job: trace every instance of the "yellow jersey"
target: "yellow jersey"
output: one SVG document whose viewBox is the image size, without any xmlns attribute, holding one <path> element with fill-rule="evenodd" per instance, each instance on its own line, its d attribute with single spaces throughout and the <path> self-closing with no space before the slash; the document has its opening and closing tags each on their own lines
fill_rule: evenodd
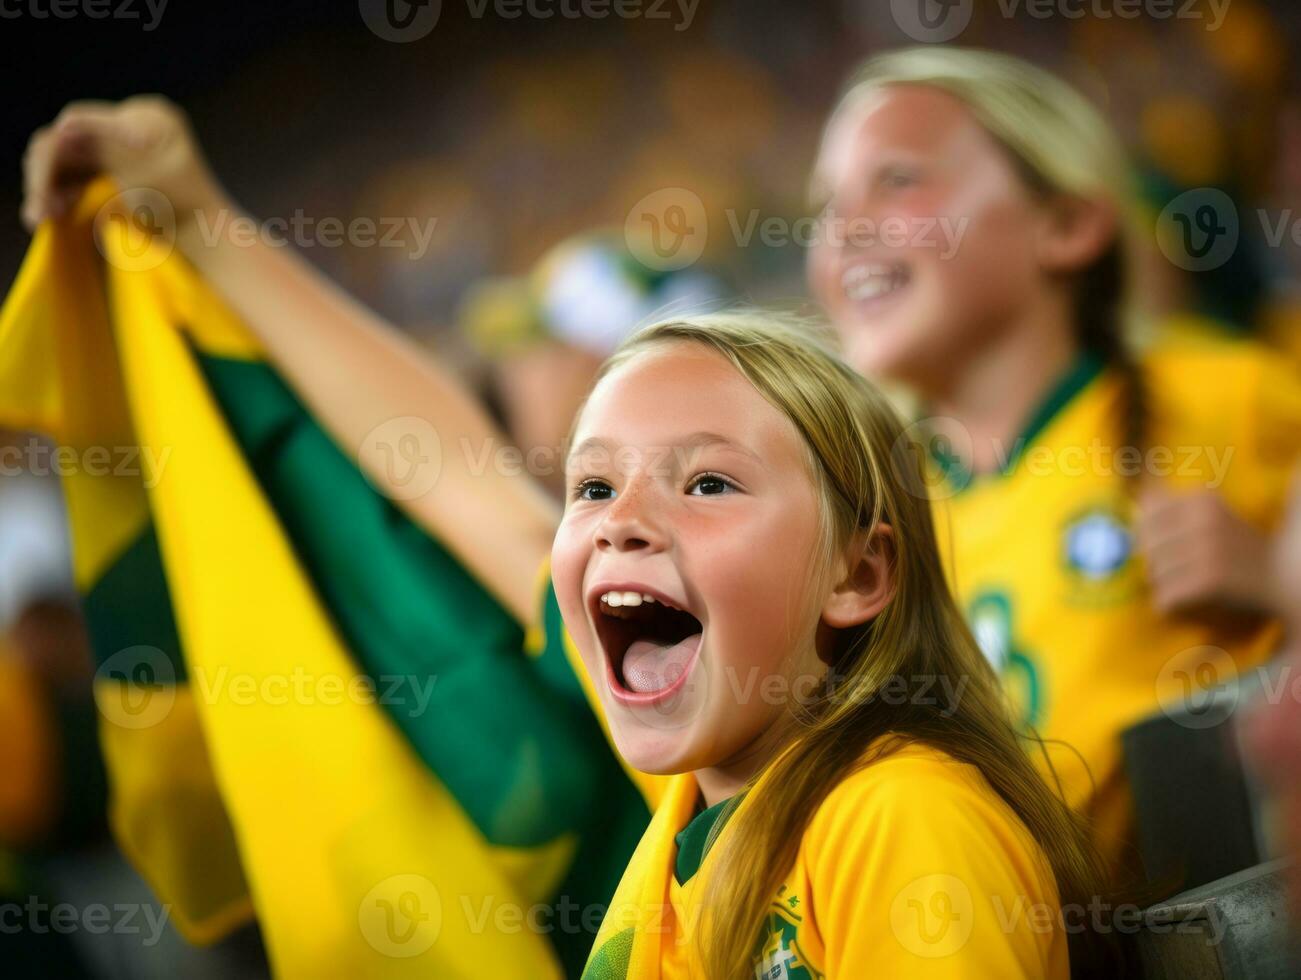
<svg viewBox="0 0 1301 980">
<path fill-rule="evenodd" d="M 1206 488 L 1219 493 L 1234 512 L 1261 531 L 1273 528 L 1281 517 L 1292 469 L 1301 449 L 1301 382 L 1290 363 L 1250 343 L 1188 343 L 1154 349 L 1142 363 L 1149 401 L 1146 446 L 1119 451 L 1121 380 L 1087 356 L 1060 382 L 1022 437 L 1004 449 L 1002 472 L 972 478 L 953 463 L 952 440 L 930 444 L 938 475 L 932 483 L 937 532 L 954 591 L 984 652 L 1000 673 L 1019 723 L 1048 740 L 1047 761 L 1037 752 L 1050 780 L 1058 779 L 1068 802 L 1092 818 L 1099 847 L 1117 869 L 1134 864 L 1132 804 L 1124 778 L 1120 734 L 1127 726 L 1164 708 L 1173 714 L 1193 704 L 1198 691 L 1227 683 L 1267 659 L 1279 638 L 1274 624 L 1258 619 L 1161 615 L 1154 607 L 1134 540 L 1135 473 L 1177 491 Z"/>
<path fill-rule="evenodd" d="M 773 896 L 768 915 L 755 934 L 754 977 L 775 980 L 872 976 L 922 978 L 1068 978 L 1069 966 L 1065 930 L 1052 870 L 1026 828 L 976 769 L 924 744 L 912 743 L 884 754 L 839 783 L 817 808 L 800 841 L 796 861 Z M 725 803 L 702 810 L 694 775 L 674 776 L 616 892 L 583 975 L 586 980 L 677 980 L 702 976 L 696 939 L 702 919 L 705 884 L 717 848 L 704 846 Z M 737 808 L 764 806 L 764 776 Z M 728 833 L 730 820 L 718 832 L 715 842 Z"/>
</svg>

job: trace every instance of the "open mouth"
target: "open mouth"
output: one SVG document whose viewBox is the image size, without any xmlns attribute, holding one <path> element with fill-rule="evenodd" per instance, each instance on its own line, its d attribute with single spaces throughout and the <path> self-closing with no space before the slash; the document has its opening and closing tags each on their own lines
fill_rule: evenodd
<svg viewBox="0 0 1301 980">
<path fill-rule="evenodd" d="M 609 661 L 615 693 L 647 696 L 665 695 L 678 686 L 694 661 L 702 640 L 703 626 L 699 619 L 660 594 L 646 590 L 604 590 L 596 597 L 594 617 L 598 635 Z"/>
<path fill-rule="evenodd" d="M 861 303 L 882 299 L 896 293 L 911 281 L 911 272 L 906 264 L 899 262 L 869 262 L 850 266 L 845 269 L 840 280 L 846 297 L 852 302 Z"/>
</svg>

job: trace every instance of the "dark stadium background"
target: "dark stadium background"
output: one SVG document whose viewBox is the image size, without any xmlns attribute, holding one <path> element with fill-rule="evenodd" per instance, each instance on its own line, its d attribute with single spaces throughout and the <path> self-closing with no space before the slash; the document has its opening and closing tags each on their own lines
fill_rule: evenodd
<svg viewBox="0 0 1301 980">
<path fill-rule="evenodd" d="M 392 249 L 312 247 L 310 257 L 392 319 L 433 339 L 447 332 L 466 286 L 482 274 L 521 272 L 560 237 L 597 225 L 621 224 L 633 203 L 655 188 L 685 185 L 705 199 L 715 228 L 728 229 L 722 211 L 794 217 L 807 211 L 803 192 L 821 121 L 848 67 L 870 50 L 908 42 L 885 2 L 851 0 L 701 0 L 688 30 L 673 19 L 590 19 L 472 16 L 467 0 L 444 0 L 436 29 L 414 44 L 390 43 L 370 33 L 354 0 L 217 3 L 170 0 L 153 32 L 137 20 L 0 18 L 0 288 L 11 282 L 28 239 L 17 219 L 22 152 L 29 134 L 72 99 L 160 91 L 187 106 L 219 174 L 255 216 L 396 216 L 437 217 L 434 247 L 417 262 Z M 1230 0 L 1225 23 L 1214 33 L 1188 21 L 1089 16 L 1083 18 L 1002 16 L 1009 0 L 975 0 L 975 15 L 960 42 L 1007 49 L 1062 71 L 1104 102 L 1142 163 L 1154 208 L 1186 186 L 1224 186 L 1243 204 L 1280 208 L 1301 195 L 1301 104 L 1294 56 L 1301 33 L 1301 9 L 1293 3 Z M 734 235 L 713 233 L 710 257 L 759 299 L 802 295 L 800 246 L 735 248 Z M 1222 274 L 1248 293 L 1230 313 L 1246 322 L 1270 280 L 1296 279 L 1297 255 L 1284 247 Z M 1099 0 L 1062 0 L 1085 13 L 1112 6 Z M 26 11 L 31 0 L 6 0 L 6 9 Z"/>
</svg>

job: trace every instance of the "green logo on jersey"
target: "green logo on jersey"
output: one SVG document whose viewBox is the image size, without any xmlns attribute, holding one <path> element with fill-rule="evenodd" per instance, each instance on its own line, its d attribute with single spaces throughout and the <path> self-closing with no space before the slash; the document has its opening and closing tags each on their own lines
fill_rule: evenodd
<svg viewBox="0 0 1301 980">
<path fill-rule="evenodd" d="M 764 925 L 754 963 L 754 976 L 760 980 L 825 980 L 825 975 L 810 962 L 800 945 L 798 938 L 799 924 L 803 921 L 801 900 L 784 885 L 779 890 Z"/>
<path fill-rule="evenodd" d="M 998 673 L 1017 713 L 1015 720 L 1023 730 L 1037 725 L 1041 719 L 1043 708 L 1043 695 L 1040 673 L 1035 660 L 1016 643 L 1012 605 L 1009 596 L 1001 590 L 991 589 L 979 593 L 969 605 L 968 618 L 972 631 L 982 651 Z"/>
</svg>

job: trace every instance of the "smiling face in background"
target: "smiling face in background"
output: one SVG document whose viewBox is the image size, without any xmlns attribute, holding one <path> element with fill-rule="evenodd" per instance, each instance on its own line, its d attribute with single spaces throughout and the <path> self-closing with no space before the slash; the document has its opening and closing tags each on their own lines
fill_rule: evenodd
<svg viewBox="0 0 1301 980">
<path fill-rule="evenodd" d="M 865 375 L 897 379 L 930 394 L 943 393 L 966 354 L 987 343 L 1021 314 L 1043 281 L 1035 243 L 1044 214 L 1006 153 L 959 99 L 935 87 L 892 84 L 846 105 L 830 123 L 817 164 L 814 181 L 827 195 L 824 229 L 809 257 L 809 285 L 840 333 L 848 362 Z"/>
<path fill-rule="evenodd" d="M 633 767 L 651 773 L 683 772 L 728 765 L 761 750 L 756 741 L 788 712 L 790 692 L 809 693 L 824 671 L 813 646 L 820 609 L 809 584 L 819 578 L 819 502 L 802 438 L 788 418 L 771 405 L 724 357 L 696 343 L 678 342 L 647 348 L 613 370 L 597 384 L 580 417 L 568 470 L 569 500 L 553 549 L 552 573 L 562 614 L 601 698 L 618 749 Z"/>
</svg>

